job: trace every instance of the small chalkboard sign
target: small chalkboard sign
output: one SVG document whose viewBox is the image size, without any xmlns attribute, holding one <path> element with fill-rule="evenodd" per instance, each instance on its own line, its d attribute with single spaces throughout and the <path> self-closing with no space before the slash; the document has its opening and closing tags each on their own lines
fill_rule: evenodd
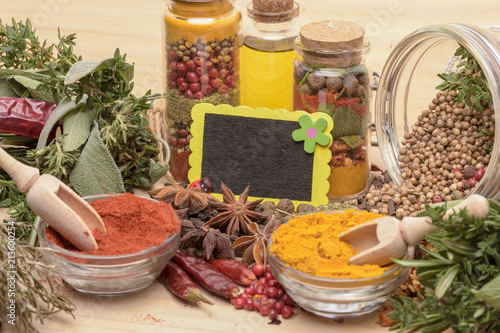
<svg viewBox="0 0 500 333">
<path fill-rule="evenodd" d="M 188 175 L 190 182 L 207 176 L 214 182 L 215 188 L 212 194 L 221 199 L 220 188 L 221 181 L 238 196 L 250 184 L 249 200 L 262 198 L 276 202 L 284 198 L 291 199 L 295 204 L 308 203 L 316 205 L 328 203 L 329 182 L 331 153 L 328 148 L 331 142 L 332 119 L 323 113 L 309 114 L 303 111 L 290 112 L 280 109 L 271 111 L 265 108 L 252 109 L 245 106 L 234 107 L 227 105 L 217 105 L 201 103 L 193 107 L 190 146 L 192 153 L 189 160 L 191 168 Z"/>
</svg>

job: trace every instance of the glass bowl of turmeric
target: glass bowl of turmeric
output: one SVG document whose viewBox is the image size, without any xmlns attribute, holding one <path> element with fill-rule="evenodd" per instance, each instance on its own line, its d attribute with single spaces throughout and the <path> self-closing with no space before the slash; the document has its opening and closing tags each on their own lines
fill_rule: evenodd
<svg viewBox="0 0 500 333">
<path fill-rule="evenodd" d="M 38 227 L 38 234 L 40 246 L 46 250 L 47 257 L 56 265 L 63 280 L 75 289 L 83 293 L 100 296 L 123 296 L 146 288 L 154 281 L 174 255 L 180 244 L 180 221 L 170 205 L 147 198 L 127 193 L 90 196 L 84 197 L 101 217 L 107 230 L 105 235 L 96 230 L 93 231 L 99 249 L 86 252 L 80 251 L 60 235 L 43 220 Z"/>
<path fill-rule="evenodd" d="M 361 211 L 347 210 L 333 213 L 320 212 L 296 217 L 279 227 L 268 240 L 268 253 L 272 273 L 293 300 L 302 308 L 319 316 L 336 319 L 355 317 L 371 313 L 380 308 L 409 276 L 410 269 L 394 264 L 382 267 L 375 265 L 349 265 L 348 260 L 355 254 L 353 247 L 337 239 L 340 233 L 354 226 L 374 219 L 383 215 Z M 409 247 L 405 259 L 413 258 L 415 248 Z"/>
</svg>

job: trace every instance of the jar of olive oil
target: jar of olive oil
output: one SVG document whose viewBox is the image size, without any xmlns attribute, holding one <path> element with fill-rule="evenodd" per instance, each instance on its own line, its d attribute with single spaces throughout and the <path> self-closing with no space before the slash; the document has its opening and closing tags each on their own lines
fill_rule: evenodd
<svg viewBox="0 0 500 333">
<path fill-rule="evenodd" d="M 239 36 L 241 16 L 240 12 L 236 9 L 234 0 L 167 0 L 163 15 L 163 38 L 164 88 L 166 95 L 166 117 L 169 134 L 168 140 L 171 152 L 170 169 L 176 181 L 188 183 L 189 157 L 190 153 L 189 142 L 191 138 L 190 127 L 192 122 L 191 113 L 192 107 L 198 103 L 225 104 L 236 106 L 240 105 L 239 76 Z"/>
<path fill-rule="evenodd" d="M 245 25 L 243 36 L 243 44 L 240 51 L 241 59 L 241 104 L 251 107 L 266 107 L 270 109 L 285 109 L 293 112 L 293 80 L 292 76 L 293 62 L 295 58 L 294 41 L 300 28 L 298 21 L 300 10 L 298 3 L 291 0 L 254 0 L 247 6 L 247 14 L 249 19 Z"/>
<path fill-rule="evenodd" d="M 299 37 L 295 41 L 295 50 L 298 56 L 294 63 L 294 110 L 302 110 L 310 113 L 323 112 L 331 116 L 334 122 L 334 127 L 332 133 L 333 141 L 330 147 L 332 158 L 330 162 L 331 172 L 329 179 L 330 187 L 328 195 L 331 200 L 350 200 L 365 188 L 370 175 L 371 165 L 369 161 L 370 137 L 370 87 L 371 75 L 365 62 L 371 44 L 364 35 L 364 29 L 356 23 L 343 21 L 322 21 L 306 24 L 301 28 Z"/>
</svg>

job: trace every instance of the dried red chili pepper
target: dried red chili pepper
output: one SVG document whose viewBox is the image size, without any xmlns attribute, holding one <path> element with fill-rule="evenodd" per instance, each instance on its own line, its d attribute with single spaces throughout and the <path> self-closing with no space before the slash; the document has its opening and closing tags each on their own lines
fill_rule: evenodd
<svg viewBox="0 0 500 333">
<path fill-rule="evenodd" d="M 158 278 L 161 283 L 175 295 L 181 298 L 191 302 L 196 303 L 200 301 L 212 305 L 213 303 L 202 295 L 198 287 L 184 270 L 179 266 L 170 260 L 167 265 Z"/>
<path fill-rule="evenodd" d="M 190 255 L 179 249 L 172 259 L 180 266 L 193 278 L 205 287 L 209 291 L 217 295 L 230 299 L 238 296 L 239 292 L 239 288 L 238 285 L 223 274 L 213 268 L 206 262 L 203 259 Z"/>
<path fill-rule="evenodd" d="M 0 131 L 7 132 L 30 137 L 37 139 L 50 115 L 58 105 L 56 104 L 32 99 L 24 98 L 20 98 L 0 97 Z"/>
<path fill-rule="evenodd" d="M 229 278 L 238 283 L 244 286 L 249 286 L 249 285 L 258 281 L 256 275 L 245 264 L 229 259 L 211 259 L 207 261 L 211 266 Z"/>
</svg>

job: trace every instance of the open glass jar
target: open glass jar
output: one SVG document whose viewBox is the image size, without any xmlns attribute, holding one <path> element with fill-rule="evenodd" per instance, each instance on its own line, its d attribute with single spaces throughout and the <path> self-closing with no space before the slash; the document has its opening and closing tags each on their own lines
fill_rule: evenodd
<svg viewBox="0 0 500 333">
<path fill-rule="evenodd" d="M 500 134 L 500 122 L 497 117 L 500 106 L 500 31 L 495 28 L 482 28 L 460 24 L 449 24 L 424 27 L 407 36 L 394 49 L 385 64 L 378 87 L 375 103 L 375 120 L 377 139 L 381 155 L 389 174 L 396 184 L 400 185 L 408 179 L 408 168 L 401 168 L 402 153 L 418 144 L 422 146 L 422 150 L 434 147 L 439 150 L 440 140 L 447 140 L 442 153 L 456 152 L 460 153 L 456 159 L 447 155 L 443 161 L 437 159 L 437 173 L 430 170 L 419 170 L 429 175 L 430 182 L 438 183 L 438 187 L 431 187 L 427 200 L 437 193 L 432 192 L 436 188 L 438 196 L 447 197 L 450 185 L 448 178 L 462 177 L 467 180 L 463 169 L 469 164 L 478 170 L 484 168 L 484 173 L 478 182 L 463 192 L 464 196 L 474 193 L 480 194 L 486 197 L 500 198 L 500 170 L 497 166 L 500 161 L 500 147 L 497 139 Z M 454 55 L 460 45 L 464 47 L 477 62 L 491 92 L 491 102 L 487 112 L 473 108 L 459 107 L 464 112 L 456 111 L 453 103 L 454 97 L 436 95 L 436 87 L 443 81 L 436 75 L 444 72 L 451 73 L 462 59 Z M 428 118 L 433 115 L 440 117 L 438 121 L 448 117 L 452 133 L 443 138 L 439 131 L 434 132 L 438 126 L 433 124 L 428 134 L 423 126 L 417 125 L 416 120 Z M 418 126 L 422 131 L 422 141 L 409 142 L 409 133 L 414 132 L 414 126 Z M 469 134 L 463 129 L 485 125 L 485 131 Z M 423 162 L 418 154 L 407 156 L 409 160 Z M 460 124 L 458 131 L 452 124 Z M 411 169 L 412 178 L 416 171 Z M 443 102 L 453 107 L 449 109 Z M 456 149 L 460 144 L 461 150 Z M 427 134 L 428 141 L 424 141 Z"/>
<path fill-rule="evenodd" d="M 370 146 L 370 90 L 371 74 L 366 65 L 366 57 L 370 48 L 370 42 L 364 35 L 364 30 L 355 23 L 339 21 L 320 21 L 303 26 L 295 43 L 295 50 L 299 57 L 294 62 L 294 110 L 302 110 L 310 113 L 321 112 L 329 114 L 334 122 L 334 128 L 332 132 L 333 142 L 330 148 L 332 152 L 330 183 L 328 197 L 332 200 L 348 200 L 354 197 L 365 188 L 370 174 L 369 150 Z"/>
<path fill-rule="evenodd" d="M 200 103 L 239 105 L 239 36 L 241 15 L 235 6 L 235 0 L 167 0 L 163 15 L 164 65 L 164 81 L 167 100 L 166 107 L 166 117 L 169 130 L 169 143 L 171 152 L 170 169 L 174 178 L 180 182 L 188 182 L 187 173 L 189 169 L 188 158 L 191 152 L 189 148 L 191 119 L 191 110 L 194 105 Z"/>
</svg>

